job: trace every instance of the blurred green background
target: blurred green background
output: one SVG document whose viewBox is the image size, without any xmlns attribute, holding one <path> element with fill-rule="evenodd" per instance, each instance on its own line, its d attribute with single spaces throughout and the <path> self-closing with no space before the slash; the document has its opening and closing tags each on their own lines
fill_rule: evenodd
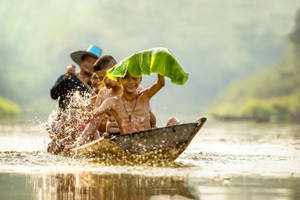
<svg viewBox="0 0 300 200">
<path fill-rule="evenodd" d="M 15 0 L 0 0 L 0 112 L 0 119 L 11 119 L 15 117 L 26 119 L 35 117 L 44 120 L 57 103 L 50 99 L 49 91 L 59 75 L 65 72 L 66 66 L 73 63 L 68 55 L 73 51 L 86 49 L 91 43 L 100 46 L 106 54 L 110 54 L 119 60 L 137 51 L 159 46 L 168 48 L 178 60 L 189 74 L 189 79 L 184 86 L 173 85 L 168 81 L 167 86 L 154 97 L 151 103 L 155 114 L 159 116 L 197 116 L 209 114 L 221 119 L 247 119 L 261 121 L 295 121 L 300 120 L 300 15 L 298 0 L 254 0 L 250 1 L 238 0 L 215 1 L 199 0 L 163 0 L 130 0 L 126 1 L 116 0 L 92 0 L 88 1 L 70 0 L 59 1 L 55 0 L 45 2 L 34 0 L 19 1 Z M 155 76 L 144 77 L 143 86 L 149 86 L 156 80 Z"/>
</svg>

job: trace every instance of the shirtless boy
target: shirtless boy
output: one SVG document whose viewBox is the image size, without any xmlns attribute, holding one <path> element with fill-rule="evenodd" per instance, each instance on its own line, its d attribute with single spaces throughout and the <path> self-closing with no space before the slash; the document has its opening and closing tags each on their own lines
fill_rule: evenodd
<svg viewBox="0 0 300 200">
<path fill-rule="evenodd" d="M 92 76 L 91 81 L 93 87 L 93 91 L 94 95 L 93 96 L 90 100 L 91 102 L 90 106 L 93 108 L 94 108 L 96 101 L 96 100 L 99 96 L 100 89 L 101 89 L 106 85 L 102 84 L 104 83 L 103 79 L 105 78 L 106 72 L 107 70 L 111 68 L 116 64 L 117 64 L 116 60 L 110 55 L 104 55 L 99 58 L 98 58 L 94 64 L 93 69 L 94 67 L 94 72 Z"/>
<path fill-rule="evenodd" d="M 151 87 L 146 89 L 139 93 L 138 89 L 142 80 L 142 77 L 133 77 L 127 72 L 126 76 L 122 78 L 117 78 L 123 89 L 122 95 L 106 99 L 101 105 L 92 112 L 92 116 L 95 118 L 99 117 L 101 120 L 106 112 L 110 112 L 114 117 L 120 129 L 120 134 L 126 134 L 140 131 L 144 130 L 151 129 L 150 120 L 150 100 L 165 84 L 165 80 L 164 76 L 158 75 L 158 79 L 156 83 Z"/>
<path fill-rule="evenodd" d="M 95 107 L 100 107 L 100 106 L 104 101 L 105 100 L 111 97 L 115 97 L 122 94 L 122 88 L 119 82 L 113 80 L 106 77 L 104 79 L 105 87 L 100 91 L 95 105 L 97 106 Z M 113 116 L 109 111 L 106 116 L 107 116 L 106 129 L 104 132 L 111 133 L 115 133 L 120 132 L 120 130 L 116 121 Z M 156 128 L 156 118 L 150 109 L 150 122 L 151 128 Z M 142 86 L 140 85 L 137 90 L 137 92 L 139 92 L 143 90 Z"/>
<path fill-rule="evenodd" d="M 66 147 L 64 150 L 66 152 L 70 149 L 83 144 L 90 140 L 94 133 L 97 129 L 97 123 L 101 122 L 104 118 L 105 114 L 109 113 L 116 120 L 118 132 L 122 134 L 127 134 L 153 128 L 153 122 L 150 121 L 156 120 L 155 117 L 151 111 L 150 104 L 150 100 L 165 84 L 165 80 L 164 76 L 158 75 L 158 80 L 153 86 L 142 91 L 140 91 L 140 84 L 142 80 L 142 77 L 132 77 L 128 72 L 124 78 L 118 78 L 118 82 L 119 82 L 123 89 L 122 95 L 115 96 L 108 98 L 102 103 L 100 107 L 96 108 L 91 114 L 94 119 L 90 123 L 89 125 L 75 144 Z M 174 118 L 170 118 L 168 122 L 167 121 L 167 126 L 179 124 L 179 122 Z"/>
<path fill-rule="evenodd" d="M 99 134 L 101 134 L 105 132 L 114 133 L 119 132 L 119 128 L 117 123 L 116 123 L 112 113 L 108 112 L 106 112 L 101 119 L 97 118 L 91 119 L 84 131 L 74 144 L 68 145 L 66 146 L 64 150 L 65 152 L 74 147 L 79 146 L 85 143 L 100 138 Z M 99 92 L 95 103 L 96 107 L 99 107 L 105 99 L 111 98 L 122 94 L 122 89 L 119 83 L 106 77 L 104 77 L 103 81 L 105 85 Z"/>
<path fill-rule="evenodd" d="M 108 99 L 108 98 L 120 95 L 122 92 L 122 88 L 119 82 L 110 79 L 105 76 L 107 70 L 113 67 L 117 63 L 115 59 L 110 55 L 104 55 L 96 61 L 94 66 L 94 70 L 98 77 L 101 82 L 102 80 L 102 88 L 98 93 L 96 102 L 93 104 L 97 107 L 100 107 L 104 100 Z M 84 135 L 87 137 L 92 137 L 88 140 L 94 139 L 96 130 L 100 130 L 101 133 L 107 132 L 110 133 L 115 133 L 120 131 L 117 123 L 111 113 L 107 112 L 104 119 L 100 120 L 92 120 L 88 129 Z M 150 119 L 151 127 L 154 128 L 156 127 L 156 119 L 154 114 L 150 111 Z M 140 84 L 137 92 L 144 90 Z"/>
</svg>

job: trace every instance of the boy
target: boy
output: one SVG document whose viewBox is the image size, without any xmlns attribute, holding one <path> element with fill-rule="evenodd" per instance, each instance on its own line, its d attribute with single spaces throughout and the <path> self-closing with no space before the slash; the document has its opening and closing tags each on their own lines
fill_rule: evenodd
<svg viewBox="0 0 300 200">
<path fill-rule="evenodd" d="M 90 80 L 91 76 L 93 72 L 93 65 L 97 59 L 97 58 L 101 56 L 102 50 L 98 47 L 94 45 L 90 45 L 86 51 L 76 51 L 70 54 L 72 60 L 80 66 L 80 70 L 78 74 L 75 74 L 75 65 L 71 65 L 67 67 L 67 72 L 59 77 L 50 91 L 51 98 L 55 100 L 58 99 L 59 103 L 59 109 L 64 110 L 69 106 L 71 99 L 72 95 L 75 91 L 79 91 L 82 96 L 85 96 L 85 93 L 91 93 L 92 91 Z"/>
<path fill-rule="evenodd" d="M 75 144 L 67 146 L 64 150 L 66 152 L 70 149 L 83 144 L 95 138 L 95 133 L 98 128 L 100 123 L 105 120 L 105 115 L 109 115 L 109 118 L 107 126 L 108 132 L 119 132 L 122 134 L 126 134 L 150 129 L 156 125 L 153 125 L 153 119 L 155 122 L 155 117 L 151 111 L 150 105 L 150 101 L 151 97 L 155 95 L 165 84 L 165 80 L 164 76 L 158 75 L 158 80 L 153 86 L 142 91 L 140 84 L 142 80 L 142 77 L 136 78 L 127 73 L 125 77 L 117 79 L 119 84 L 122 86 L 122 94 L 120 95 L 110 97 L 104 100 L 102 104 L 91 113 L 93 119 L 89 124 L 81 136 Z M 111 122 L 111 117 L 113 117 L 117 124 L 109 126 Z M 115 82 L 112 80 L 108 79 L 109 82 Z M 100 90 L 99 95 L 100 97 L 101 92 Z M 98 104 L 99 106 L 99 102 L 97 98 Z"/>
<path fill-rule="evenodd" d="M 102 52 L 101 48 L 94 45 L 90 45 L 87 50 L 76 51 L 71 53 L 71 57 L 74 62 L 80 66 L 79 74 L 74 73 L 76 72 L 75 65 L 71 65 L 67 67 L 66 73 L 61 75 L 57 80 L 53 86 L 50 91 L 51 98 L 58 101 L 59 105 L 59 109 L 54 119 L 51 119 L 48 129 L 50 136 L 53 140 L 48 144 L 48 152 L 57 153 L 61 150 L 61 141 L 70 135 L 76 135 L 77 129 L 75 130 L 69 131 L 68 125 L 74 125 L 74 119 L 77 123 L 79 121 L 73 116 L 79 113 L 72 107 L 76 106 L 72 100 L 77 97 L 77 93 L 84 98 L 89 97 L 92 91 L 90 80 L 93 70 L 93 65 Z M 68 114 L 72 111 L 72 115 Z"/>
<path fill-rule="evenodd" d="M 99 84 L 99 90 L 97 91 L 94 90 L 96 95 L 91 98 L 89 106 L 88 105 L 87 110 L 91 110 L 95 108 L 95 106 L 100 106 L 104 99 L 106 99 L 109 97 L 121 94 L 122 93 L 122 89 L 116 80 L 115 81 L 105 78 L 106 70 L 111 68 L 117 63 L 115 59 L 110 55 L 105 55 L 96 60 L 94 67 L 94 72 L 93 77 L 98 79 L 91 82 L 96 84 L 93 86 L 95 89 L 97 84 Z M 85 132 L 89 131 L 88 135 L 81 136 L 78 140 L 83 140 L 86 142 L 99 138 L 99 131 L 100 134 L 105 132 L 107 128 L 106 127 L 108 117 L 107 116 L 100 121 L 93 121 L 85 122 L 81 130 Z M 72 143 L 67 144 L 64 148 L 65 151 L 69 149 L 74 147 L 78 142 L 73 145 L 74 140 Z M 115 127 L 109 128 L 110 132 L 116 131 Z M 93 126 L 93 130 L 90 132 L 91 126 Z M 101 87 L 100 85 L 101 82 Z"/>
<path fill-rule="evenodd" d="M 106 71 L 111 68 L 118 63 L 116 61 L 111 55 L 103 55 L 95 62 L 94 67 L 94 71 L 98 76 L 99 80 L 102 81 L 106 75 Z"/>
<path fill-rule="evenodd" d="M 107 98 L 111 95 L 118 95 L 122 92 L 122 88 L 120 87 L 116 81 L 110 80 L 106 80 L 105 76 L 106 72 L 106 70 L 111 68 L 116 64 L 117 64 L 116 60 L 110 55 L 103 55 L 103 56 L 96 60 L 96 61 L 93 67 L 94 69 L 94 73 L 93 73 L 91 81 L 93 86 L 94 91 L 94 95 L 90 99 L 89 105 L 87 107 L 86 111 L 89 112 L 94 109 L 96 105 L 100 106 L 103 100 Z M 98 132 L 99 130 L 103 134 L 106 130 L 106 119 L 101 122 L 103 123 L 98 123 L 97 126 L 96 130 L 90 136 L 89 140 L 96 139 L 99 137 Z M 84 131 L 89 122 L 85 122 L 82 128 L 82 131 Z"/>
<path fill-rule="evenodd" d="M 122 87 L 123 91 L 122 95 L 106 99 L 101 105 L 92 112 L 92 117 L 102 119 L 105 112 L 110 112 L 114 117 L 119 127 L 121 134 L 126 134 L 140 131 L 144 130 L 151 129 L 150 120 L 150 100 L 165 84 L 165 77 L 158 74 L 158 79 L 156 83 L 151 87 L 144 90 L 139 93 L 138 89 L 142 80 L 142 76 L 137 78 L 132 76 L 128 73 L 122 78 L 116 78 Z"/>
<path fill-rule="evenodd" d="M 66 152 L 70 149 L 81 145 L 85 143 L 99 138 L 102 133 L 107 132 L 112 133 L 119 132 L 119 130 L 118 126 L 115 122 L 115 120 L 113 116 L 110 112 L 106 112 L 101 119 L 97 118 L 91 120 L 85 128 L 84 131 L 78 139 L 74 144 L 68 145 L 64 148 L 65 153 Z M 119 83 L 106 77 L 104 77 L 103 82 L 105 86 L 100 90 L 97 96 L 96 102 L 95 103 L 96 107 L 101 105 L 104 100 L 110 98 L 117 96 L 122 94 L 122 89 Z"/>
</svg>

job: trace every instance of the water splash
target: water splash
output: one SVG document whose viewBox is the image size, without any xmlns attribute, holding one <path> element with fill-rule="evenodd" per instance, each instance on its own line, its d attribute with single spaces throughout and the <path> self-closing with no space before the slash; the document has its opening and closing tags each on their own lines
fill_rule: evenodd
<svg viewBox="0 0 300 200">
<path fill-rule="evenodd" d="M 91 117 L 90 113 L 94 106 L 95 95 L 93 99 L 89 93 L 83 93 L 75 92 L 69 97 L 70 101 L 69 106 L 65 110 L 57 109 L 53 111 L 49 116 L 48 121 L 40 127 L 45 128 L 49 134 L 49 135 L 52 140 L 49 146 L 48 150 L 54 153 L 57 153 L 62 150 L 65 145 L 73 144 L 82 132 L 85 125 L 87 124 Z"/>
</svg>

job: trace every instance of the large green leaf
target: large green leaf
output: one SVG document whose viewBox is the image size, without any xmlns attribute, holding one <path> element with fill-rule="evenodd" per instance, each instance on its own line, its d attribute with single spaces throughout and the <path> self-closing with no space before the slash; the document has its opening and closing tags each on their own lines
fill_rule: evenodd
<svg viewBox="0 0 300 200">
<path fill-rule="evenodd" d="M 128 71 L 131 76 L 135 77 L 139 77 L 143 75 L 150 75 L 150 73 L 157 73 L 161 75 L 165 76 L 171 79 L 171 82 L 177 84 L 181 85 L 185 83 L 188 78 L 188 74 L 184 72 L 181 66 L 166 48 L 152 48 L 154 49 L 145 50 L 134 54 L 124 59 L 114 66 L 114 67 L 107 71 L 107 76 L 112 79 L 116 79 L 116 77 L 124 77 Z"/>
</svg>

